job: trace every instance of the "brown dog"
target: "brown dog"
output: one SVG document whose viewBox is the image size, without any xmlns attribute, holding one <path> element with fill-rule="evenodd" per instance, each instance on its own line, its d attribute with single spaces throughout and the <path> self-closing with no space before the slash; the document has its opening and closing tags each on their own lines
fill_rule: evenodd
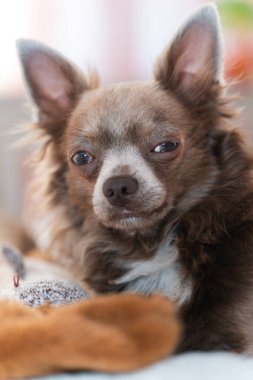
<svg viewBox="0 0 253 380">
<path fill-rule="evenodd" d="M 121 84 L 99 88 L 97 76 L 85 77 L 75 66 L 50 48 L 33 41 L 21 40 L 18 45 L 25 78 L 29 91 L 38 111 L 38 119 L 34 129 L 41 132 L 41 160 L 30 200 L 37 216 L 33 221 L 34 235 L 39 248 L 50 252 L 53 258 L 74 269 L 89 288 L 98 293 L 126 291 L 148 294 L 158 292 L 176 300 L 185 326 L 184 337 L 179 350 L 203 350 L 230 349 L 250 352 L 253 348 L 252 316 L 253 309 L 253 205 L 252 160 L 238 132 L 228 127 L 227 122 L 232 116 L 224 90 L 222 48 L 219 22 L 214 5 L 206 5 L 197 11 L 180 30 L 171 44 L 160 57 L 155 67 L 154 79 L 150 82 Z"/>
</svg>

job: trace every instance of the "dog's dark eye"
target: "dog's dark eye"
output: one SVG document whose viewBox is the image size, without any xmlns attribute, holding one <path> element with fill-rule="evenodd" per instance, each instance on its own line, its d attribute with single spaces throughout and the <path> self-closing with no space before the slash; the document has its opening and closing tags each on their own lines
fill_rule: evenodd
<svg viewBox="0 0 253 380">
<path fill-rule="evenodd" d="M 159 153 L 163 153 L 170 152 L 174 150 L 178 147 L 178 143 L 177 142 L 169 141 L 168 142 L 164 142 L 155 147 L 152 151 L 152 152 Z"/>
<path fill-rule="evenodd" d="M 79 166 L 88 164 L 92 162 L 93 160 L 93 156 L 90 154 L 86 152 L 79 152 L 75 154 L 74 154 L 71 159 L 74 164 Z"/>
</svg>

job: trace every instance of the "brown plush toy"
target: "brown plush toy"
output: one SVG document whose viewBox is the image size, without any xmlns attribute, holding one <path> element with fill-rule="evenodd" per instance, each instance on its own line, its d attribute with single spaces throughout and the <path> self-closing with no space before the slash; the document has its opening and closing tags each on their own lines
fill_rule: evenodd
<svg viewBox="0 0 253 380">
<path fill-rule="evenodd" d="M 128 371 L 140 368 L 153 362 L 166 357 L 174 351 L 179 340 L 180 328 L 172 303 L 159 296 L 144 297 L 136 295 L 125 294 L 101 297 L 55 308 L 51 307 L 31 308 L 14 302 L 2 301 L 0 305 L 0 319 L 1 323 L 0 336 L 0 379 L 23 378 L 27 376 L 42 375 L 65 370 L 93 370 L 114 372 L 119 371 Z"/>
<path fill-rule="evenodd" d="M 12 276 L 10 262 L 14 263 L 15 270 L 22 268 L 22 275 L 18 284 L 11 284 L 15 289 L 6 288 L 4 293 L 2 280 L 0 283 L 0 298 L 8 298 L 13 300 L 4 300 L 0 302 L 0 379 L 21 378 L 29 376 L 42 375 L 67 370 L 92 370 L 112 372 L 134 370 L 166 357 L 175 350 L 180 338 L 180 324 L 177 318 L 173 303 L 163 297 L 156 295 L 148 297 L 130 294 L 102 296 L 84 300 L 67 305 L 55 307 L 53 305 L 58 305 L 63 293 L 63 287 L 71 291 L 73 286 L 70 280 L 66 279 L 60 285 L 54 288 L 55 278 L 51 278 L 51 282 L 45 280 L 44 287 L 31 276 L 38 275 L 38 266 L 55 276 L 59 274 L 52 264 L 28 258 L 22 264 L 14 251 L 6 254 L 2 257 L 1 267 L 5 276 L 0 277 L 6 281 Z M 52 302 L 43 303 L 45 293 L 50 295 Z M 20 302 L 35 306 L 43 304 L 43 306 L 31 308 Z M 34 293 L 34 288 L 40 286 L 42 290 Z M 25 283 L 25 274 L 31 279 Z M 29 289 L 33 291 L 29 296 Z M 32 294 L 33 300 L 29 298 Z"/>
</svg>

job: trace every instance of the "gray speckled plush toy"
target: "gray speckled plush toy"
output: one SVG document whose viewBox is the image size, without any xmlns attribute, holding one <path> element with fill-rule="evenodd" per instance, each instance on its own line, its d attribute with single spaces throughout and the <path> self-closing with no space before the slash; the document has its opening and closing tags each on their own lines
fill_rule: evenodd
<svg viewBox="0 0 253 380">
<path fill-rule="evenodd" d="M 23 256 L 17 249 L 6 244 L 0 246 L 0 299 L 16 300 L 30 306 L 35 307 L 45 304 L 61 305 L 89 298 L 87 292 L 74 282 L 67 271 L 53 263 Z"/>
</svg>

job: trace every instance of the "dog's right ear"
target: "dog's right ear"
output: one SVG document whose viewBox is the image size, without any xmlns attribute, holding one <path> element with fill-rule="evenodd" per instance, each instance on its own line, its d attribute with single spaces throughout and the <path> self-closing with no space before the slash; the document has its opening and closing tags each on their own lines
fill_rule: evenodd
<svg viewBox="0 0 253 380">
<path fill-rule="evenodd" d="M 17 46 L 19 55 L 23 70 L 25 81 L 33 101 L 38 108 L 38 121 L 40 125 L 49 127 L 63 122 L 68 116 L 83 92 L 88 89 L 88 85 L 84 76 L 76 66 L 64 58 L 57 52 L 41 43 L 31 40 L 22 39 L 17 41 Z"/>
</svg>

